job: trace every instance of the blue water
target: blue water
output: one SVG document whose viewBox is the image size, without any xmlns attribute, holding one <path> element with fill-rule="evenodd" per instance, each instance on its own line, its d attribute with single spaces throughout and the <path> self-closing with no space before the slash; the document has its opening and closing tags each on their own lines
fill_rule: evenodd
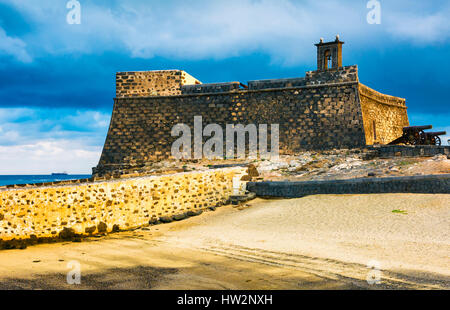
<svg viewBox="0 0 450 310">
<path fill-rule="evenodd" d="M 37 183 L 48 182 L 68 180 L 88 178 L 92 175 L 55 175 L 57 176 L 49 175 L 0 175 L 0 186 L 16 184 L 26 184 Z"/>
</svg>

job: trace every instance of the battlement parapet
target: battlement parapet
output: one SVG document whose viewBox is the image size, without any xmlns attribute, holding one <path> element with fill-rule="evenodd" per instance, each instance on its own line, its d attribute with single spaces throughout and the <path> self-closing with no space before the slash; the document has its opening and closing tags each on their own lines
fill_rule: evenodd
<svg viewBox="0 0 450 310">
<path fill-rule="evenodd" d="M 317 70 L 308 72 L 302 77 L 249 81 L 247 86 L 239 82 L 213 83 L 203 84 L 182 70 L 173 70 L 134 72 L 121 72 L 117 74 L 117 95 L 114 101 L 114 107 L 109 130 L 99 163 L 92 173 L 98 176 L 141 167 L 151 162 L 172 158 L 172 146 L 176 138 L 170 132 L 176 124 L 184 124 L 193 129 L 195 116 L 201 116 L 210 123 L 218 124 L 223 128 L 230 124 L 253 124 L 257 126 L 265 124 L 278 124 L 280 132 L 279 137 L 279 149 L 281 154 L 291 154 L 306 150 L 318 150 L 361 147 L 367 145 L 388 143 L 402 135 L 402 128 L 409 125 L 405 99 L 381 94 L 359 83 L 358 65 L 342 66 L 342 42 L 338 37 L 332 42 L 322 42 L 317 44 Z"/>
<path fill-rule="evenodd" d="M 213 83 L 203 84 L 189 85 L 185 85 L 181 86 L 181 93 L 183 94 L 187 94 L 210 93 L 214 93 L 227 92 L 238 91 L 240 88 L 241 83 L 239 82 L 227 82 L 223 83 Z"/>
<path fill-rule="evenodd" d="M 335 68 L 324 71 L 311 71 L 307 72 L 305 77 L 260 80 L 253 80 L 248 82 L 248 87 L 237 81 L 217 83 L 206 83 L 204 84 L 184 71 L 178 70 L 143 71 L 133 72 L 119 72 L 116 76 L 116 98 L 139 97 L 166 96 L 174 96 L 194 94 L 208 94 L 234 92 L 245 90 L 253 90 L 276 89 L 312 86 L 327 84 L 338 84 L 348 82 L 358 82 L 358 78 L 357 65 Z"/>
<path fill-rule="evenodd" d="M 341 67 L 324 71 L 307 71 L 305 77 L 293 78 L 274 79 L 262 80 L 254 80 L 248 82 L 248 90 L 256 90 L 278 88 L 287 88 L 308 86 L 326 84 L 333 84 L 349 82 L 358 82 L 358 69 L 356 64 L 351 66 Z"/>
<path fill-rule="evenodd" d="M 358 65 L 352 65 L 350 66 L 340 67 L 323 71 L 318 70 L 314 71 L 310 71 L 306 72 L 306 76 L 305 77 L 306 81 L 306 85 L 310 85 L 325 84 L 333 83 L 354 82 L 358 82 Z"/>
<path fill-rule="evenodd" d="M 277 79 L 259 80 L 249 81 L 248 84 L 248 89 L 251 90 L 269 89 L 274 88 L 280 88 L 299 87 L 304 86 L 306 85 L 306 81 L 304 77 L 300 78 L 291 78 Z"/>
</svg>

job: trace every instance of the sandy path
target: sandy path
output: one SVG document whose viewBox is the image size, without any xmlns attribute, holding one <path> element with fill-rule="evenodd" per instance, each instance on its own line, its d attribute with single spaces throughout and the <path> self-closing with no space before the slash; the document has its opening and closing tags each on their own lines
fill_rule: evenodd
<svg viewBox="0 0 450 310">
<path fill-rule="evenodd" d="M 0 288 L 65 288 L 212 289 L 276 289 L 383 288 L 450 288 L 450 195 L 400 194 L 378 194 L 374 195 L 320 195 L 288 200 L 255 200 L 242 210 L 228 206 L 179 222 L 155 226 L 131 232 L 123 232 L 92 240 L 88 242 L 38 245 L 24 250 L 0 251 Z M 67 263 L 73 259 L 81 263 L 82 283 L 75 286 L 66 284 Z M 381 285 L 369 285 L 366 280 L 369 270 L 366 265 L 374 259 L 380 268 Z M 408 213 L 393 213 L 394 208 Z"/>
</svg>

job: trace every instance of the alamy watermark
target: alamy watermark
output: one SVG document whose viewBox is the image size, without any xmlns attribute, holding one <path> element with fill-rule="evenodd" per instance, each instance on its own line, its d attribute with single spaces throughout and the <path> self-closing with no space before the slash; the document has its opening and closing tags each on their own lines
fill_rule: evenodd
<svg viewBox="0 0 450 310">
<path fill-rule="evenodd" d="M 77 285 L 81 284 L 81 265 L 78 261 L 74 260 L 67 262 L 67 268 L 71 270 L 67 273 L 66 280 L 69 285 L 72 285 L 77 284 Z"/>
<path fill-rule="evenodd" d="M 368 262 L 367 267 L 370 270 L 367 274 L 366 279 L 367 283 L 371 285 L 376 285 L 381 284 L 381 278 L 382 274 L 381 269 L 381 265 L 379 261 L 376 260 L 372 260 Z"/>
<path fill-rule="evenodd" d="M 376 0 L 371 0 L 367 2 L 367 9 L 371 9 L 370 10 L 367 15 L 366 18 L 368 24 L 381 24 L 381 5 L 380 1 Z"/>
<path fill-rule="evenodd" d="M 81 24 L 81 5 L 79 1 L 73 0 L 67 1 L 66 8 L 70 10 L 67 14 L 66 16 L 66 20 L 68 24 Z"/>
<path fill-rule="evenodd" d="M 192 149 L 192 134 L 191 129 L 188 125 L 181 123 L 174 126 L 171 131 L 172 137 L 181 136 L 172 144 L 171 151 L 172 156 L 177 159 L 200 159 L 204 158 L 211 159 L 231 159 L 235 158 L 235 148 L 236 150 L 236 158 L 241 159 L 247 158 L 252 159 L 256 159 L 258 155 L 262 159 L 277 159 L 279 156 L 279 124 L 270 124 L 270 153 L 267 149 L 268 143 L 268 124 L 259 124 L 258 128 L 255 124 L 249 124 L 245 126 L 241 124 L 227 124 L 225 130 L 225 144 L 224 141 L 224 130 L 219 124 L 209 124 L 203 128 L 202 116 L 194 116 L 194 144 Z M 246 139 L 248 142 L 248 153 L 246 153 Z M 203 143 L 203 137 L 211 137 Z M 224 143 L 226 151 L 224 155 Z M 245 138 L 248 133 L 248 139 Z M 235 145 L 235 136 L 237 142 Z"/>
</svg>

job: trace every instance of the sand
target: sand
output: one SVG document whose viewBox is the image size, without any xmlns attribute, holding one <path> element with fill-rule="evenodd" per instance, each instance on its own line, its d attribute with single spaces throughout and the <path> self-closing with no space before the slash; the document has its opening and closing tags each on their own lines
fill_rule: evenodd
<svg viewBox="0 0 450 310">
<path fill-rule="evenodd" d="M 288 200 L 269 200 L 255 199 L 243 207 L 226 206 L 180 222 L 153 226 L 130 232 L 121 232 L 79 243 L 70 242 L 32 246 L 24 250 L 0 250 L 0 289 L 374 289 L 450 289 L 450 194 L 376 194 L 372 195 L 318 195 Z M 74 260 L 79 261 L 81 268 L 81 285 L 70 285 L 66 283 L 67 263 Z M 379 276 L 379 284 L 370 284 L 366 281 L 369 275 Z M 376 266 L 379 270 L 370 270 L 367 265 Z"/>
</svg>

